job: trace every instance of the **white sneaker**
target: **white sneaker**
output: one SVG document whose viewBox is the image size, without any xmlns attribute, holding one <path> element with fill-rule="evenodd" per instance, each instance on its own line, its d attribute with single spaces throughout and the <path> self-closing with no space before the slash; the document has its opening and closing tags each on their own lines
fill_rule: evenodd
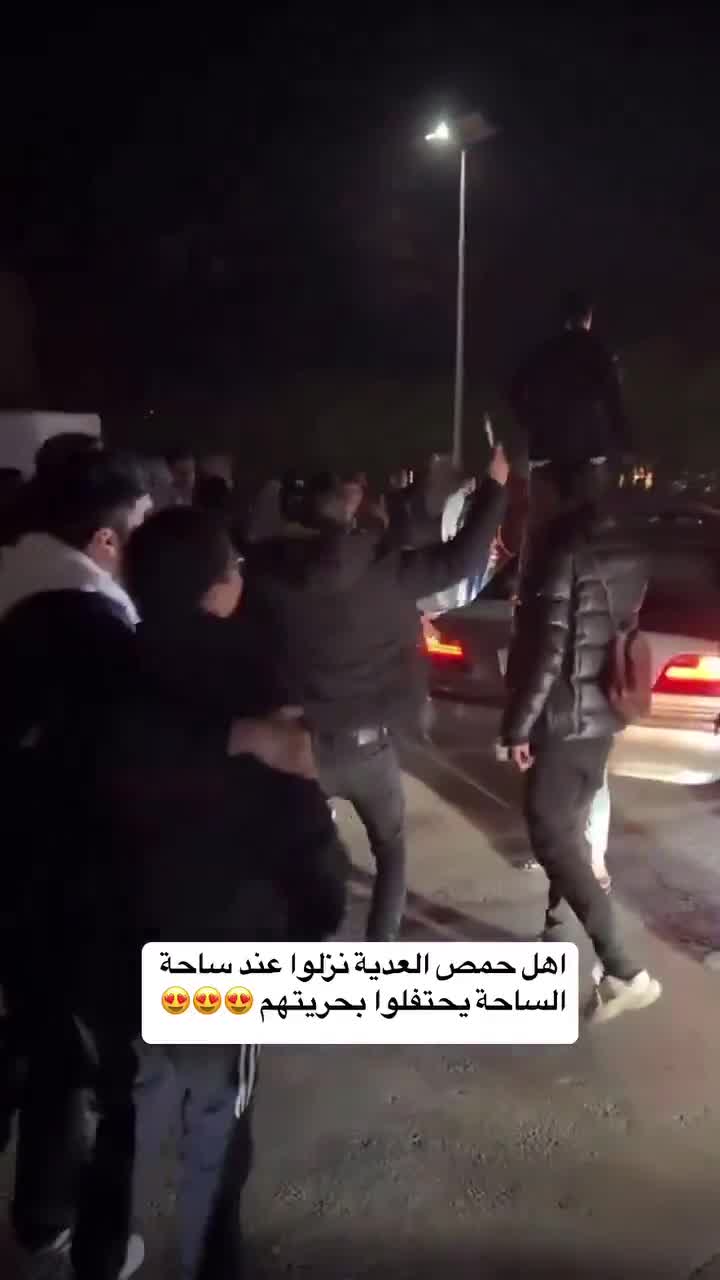
<svg viewBox="0 0 720 1280">
<path fill-rule="evenodd" d="M 145 1252 L 144 1239 L 138 1234 L 134 1234 L 129 1237 L 126 1258 L 125 1262 L 119 1274 L 118 1280 L 129 1280 L 140 1268 L 144 1262 Z"/>
<path fill-rule="evenodd" d="M 629 980 L 622 980 L 608 975 L 604 976 L 596 987 L 590 1004 L 586 1012 L 587 1021 L 591 1024 L 605 1023 L 624 1013 L 644 1009 L 655 1003 L 662 994 L 662 987 L 659 981 L 650 977 L 647 971 L 643 970 Z"/>
<path fill-rule="evenodd" d="M 60 1234 L 53 1243 L 42 1250 L 26 1256 L 23 1280 L 70 1280 L 75 1275 L 71 1262 L 72 1235 L 69 1229 Z M 119 1273 L 118 1280 L 130 1280 L 144 1263 L 145 1251 L 143 1238 L 137 1234 L 129 1236 L 125 1261 Z"/>
</svg>

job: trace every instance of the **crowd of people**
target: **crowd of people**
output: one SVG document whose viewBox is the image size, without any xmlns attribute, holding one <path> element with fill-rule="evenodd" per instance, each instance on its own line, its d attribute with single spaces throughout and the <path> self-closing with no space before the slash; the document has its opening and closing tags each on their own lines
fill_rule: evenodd
<svg viewBox="0 0 720 1280">
<path fill-rule="evenodd" d="M 599 1022 L 657 1000 L 660 985 L 625 952 L 608 889 L 589 855 L 585 831 L 622 715 L 608 685 L 609 654 L 623 652 L 617 636 L 632 637 L 645 586 L 645 568 L 614 525 L 606 502 L 613 461 L 626 444 L 615 366 L 590 333 L 591 307 L 573 304 L 564 333 L 530 361 L 514 386 L 514 402 L 529 443 L 529 464 L 511 468 L 502 445 L 493 449 L 486 472 L 476 483 L 435 457 L 423 477 L 397 472 L 380 500 L 370 500 L 365 476 L 285 476 L 266 487 L 246 523 L 237 520 L 230 477 L 219 464 L 199 468 L 187 452 L 143 463 L 79 436 L 57 437 L 42 448 L 31 480 L 5 485 L 0 543 L 0 745 L 7 851 L 0 923 L 0 980 L 5 1006 L 0 1085 L 0 1135 L 6 1144 L 18 1113 L 12 1227 L 29 1274 L 103 1280 L 131 1277 L 143 1262 L 142 1219 L 161 1143 L 179 1127 L 178 1243 L 183 1280 L 234 1280 L 242 1274 L 241 1195 L 252 1164 L 251 1120 L 258 1061 L 255 1047 L 148 1047 L 140 1038 L 140 952 L 152 940 L 319 941 L 336 933 L 345 915 L 349 864 L 330 802 L 349 800 L 365 827 L 377 868 L 365 937 L 385 942 L 399 937 L 406 897 L 407 851 L 398 737 L 421 731 L 428 699 L 420 637 L 429 617 L 480 590 L 493 557 L 519 555 L 522 570 L 501 740 L 527 779 L 526 812 L 531 849 L 551 883 L 544 936 L 554 937 L 564 900 L 583 923 L 598 956 L 590 1018 Z M 198 894 L 197 877 L 223 891 Z"/>
</svg>

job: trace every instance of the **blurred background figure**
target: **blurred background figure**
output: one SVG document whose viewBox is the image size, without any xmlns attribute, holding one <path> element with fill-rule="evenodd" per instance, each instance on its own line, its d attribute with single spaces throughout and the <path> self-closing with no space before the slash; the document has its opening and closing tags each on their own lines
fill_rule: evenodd
<svg viewBox="0 0 720 1280">
<path fill-rule="evenodd" d="M 401 546 L 409 545 L 411 510 L 411 499 L 413 494 L 414 474 L 410 468 L 400 468 L 389 476 L 387 487 L 383 496 L 387 523 L 388 534 L 396 545 Z"/>
<path fill-rule="evenodd" d="M 283 521 L 281 511 L 282 479 L 277 477 L 269 481 L 260 491 L 251 507 L 247 532 L 247 540 L 252 543 L 259 543 L 275 536 L 282 527 Z"/>
<path fill-rule="evenodd" d="M 176 505 L 175 487 L 171 470 L 164 458 L 154 456 L 143 459 L 143 467 L 147 478 L 148 490 L 152 498 L 154 510 L 158 511 Z"/>
<path fill-rule="evenodd" d="M 260 492 L 251 508 L 247 530 L 247 541 L 251 543 L 260 543 L 282 536 L 287 526 L 301 524 L 305 492 L 305 481 L 296 471 L 290 470 L 280 477 L 276 477 L 269 481 Z"/>
<path fill-rule="evenodd" d="M 388 492 L 404 492 L 412 485 L 413 473 L 409 468 L 402 468 L 390 474 L 388 481 Z"/>
<path fill-rule="evenodd" d="M 200 471 L 197 478 L 194 493 L 194 505 L 198 508 L 222 518 L 231 518 L 233 513 L 233 494 L 232 489 L 223 477 Z"/>
<path fill-rule="evenodd" d="M 210 477 L 215 477 L 223 480 L 229 490 L 234 490 L 234 471 L 232 458 L 228 455 L 222 454 L 214 454 L 203 457 L 200 464 L 200 470 L 203 475 Z"/>
<path fill-rule="evenodd" d="M 363 473 L 355 473 L 346 478 L 341 482 L 349 520 L 352 526 L 356 528 L 360 525 L 364 525 L 369 517 L 369 501 L 367 478 Z"/>
</svg>

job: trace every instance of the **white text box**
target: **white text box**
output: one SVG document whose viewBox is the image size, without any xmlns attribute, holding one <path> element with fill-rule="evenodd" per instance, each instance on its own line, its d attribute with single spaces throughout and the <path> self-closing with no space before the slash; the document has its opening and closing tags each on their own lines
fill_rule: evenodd
<svg viewBox="0 0 720 1280">
<path fill-rule="evenodd" d="M 571 1044 L 577 1040 L 579 1025 L 578 951 L 574 944 L 448 942 L 432 943 L 331 943 L 315 944 L 171 943 L 147 943 L 142 952 L 142 1037 L 148 1044 Z"/>
</svg>

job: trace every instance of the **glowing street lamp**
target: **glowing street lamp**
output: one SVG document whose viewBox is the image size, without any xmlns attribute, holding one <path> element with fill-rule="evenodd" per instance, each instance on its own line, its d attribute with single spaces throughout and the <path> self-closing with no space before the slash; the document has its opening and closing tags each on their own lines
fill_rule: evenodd
<svg viewBox="0 0 720 1280">
<path fill-rule="evenodd" d="M 433 131 L 425 135 L 426 142 L 449 142 L 451 138 L 451 132 L 447 123 L 441 120 Z"/>
<path fill-rule="evenodd" d="M 497 130 L 490 125 L 480 113 L 475 113 L 450 124 L 444 120 L 439 121 L 433 130 L 425 136 L 425 141 L 434 145 L 453 145 L 459 148 L 460 159 L 459 211 L 455 378 L 453 422 L 453 461 L 459 468 L 462 464 L 463 438 L 464 345 L 465 311 L 465 255 L 466 233 L 466 152 L 470 146 L 487 141 L 496 135 Z"/>
</svg>

